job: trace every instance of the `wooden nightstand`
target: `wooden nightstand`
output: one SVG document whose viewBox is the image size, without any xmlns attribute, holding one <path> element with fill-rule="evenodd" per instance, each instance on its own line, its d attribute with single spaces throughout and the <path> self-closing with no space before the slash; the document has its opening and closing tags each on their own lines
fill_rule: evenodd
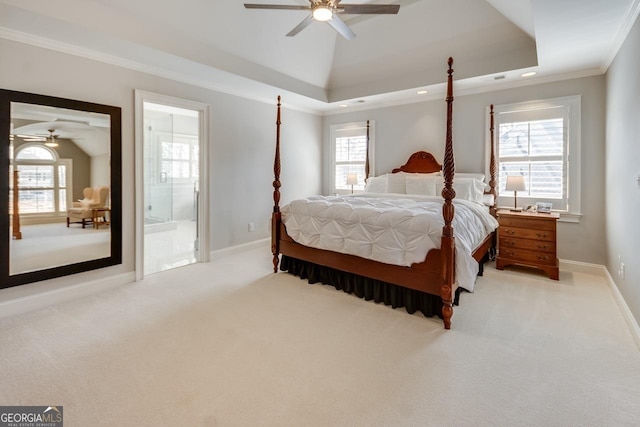
<svg viewBox="0 0 640 427">
<path fill-rule="evenodd" d="M 540 269 L 544 271 L 554 280 L 559 280 L 559 266 L 556 247 L 556 224 L 560 214 L 555 212 L 549 213 L 514 212 L 503 209 L 498 211 L 499 228 L 498 233 L 498 255 L 496 259 L 496 268 L 501 270 L 508 265 L 521 265 Z"/>
</svg>

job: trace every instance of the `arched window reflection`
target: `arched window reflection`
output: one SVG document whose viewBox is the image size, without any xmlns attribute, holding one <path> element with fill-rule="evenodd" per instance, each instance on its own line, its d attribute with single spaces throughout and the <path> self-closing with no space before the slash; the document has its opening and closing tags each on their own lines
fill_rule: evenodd
<svg viewBox="0 0 640 427">
<path fill-rule="evenodd" d="M 19 202 L 19 210 L 21 215 L 48 216 L 66 215 L 67 204 L 68 185 L 71 173 L 71 165 L 70 160 L 60 159 L 57 153 L 54 149 L 38 144 L 24 144 L 15 148 L 15 158 L 12 165 L 18 170 Z"/>
</svg>

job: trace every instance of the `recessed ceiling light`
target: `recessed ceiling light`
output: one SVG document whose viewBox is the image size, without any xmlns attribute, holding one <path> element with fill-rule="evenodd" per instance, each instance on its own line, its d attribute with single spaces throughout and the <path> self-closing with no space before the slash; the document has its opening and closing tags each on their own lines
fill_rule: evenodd
<svg viewBox="0 0 640 427">
<path fill-rule="evenodd" d="M 338 106 L 344 108 L 347 107 L 349 106 L 346 104 L 341 104 Z"/>
<path fill-rule="evenodd" d="M 421 94 L 420 95 L 428 93 L 428 91 L 426 90 L 421 90 L 417 91 L 417 94 Z"/>
<path fill-rule="evenodd" d="M 535 71 L 530 71 L 532 72 L 528 72 L 521 74 L 521 77 L 529 77 L 533 76 L 537 74 Z"/>
</svg>

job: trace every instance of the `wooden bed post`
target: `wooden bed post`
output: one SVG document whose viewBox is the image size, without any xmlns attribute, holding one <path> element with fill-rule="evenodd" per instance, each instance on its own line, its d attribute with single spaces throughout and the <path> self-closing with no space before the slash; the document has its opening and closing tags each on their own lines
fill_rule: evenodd
<svg viewBox="0 0 640 427">
<path fill-rule="evenodd" d="M 18 240 L 22 239 L 22 236 L 20 228 L 19 196 L 19 187 L 18 183 L 19 179 L 19 172 L 14 165 L 13 176 L 13 198 L 12 221 L 12 236 L 14 240 Z"/>
<path fill-rule="evenodd" d="M 279 206 L 280 196 L 280 190 L 281 185 L 280 178 L 281 167 L 280 158 L 280 136 L 281 114 L 281 97 L 278 95 L 277 100 L 276 140 L 274 167 L 273 196 L 274 204 L 272 216 L 272 239 L 271 246 L 273 258 L 274 273 L 277 273 L 279 261 L 279 252 L 280 230 L 281 214 Z"/>
<path fill-rule="evenodd" d="M 365 184 L 369 176 L 370 171 L 369 154 L 370 132 L 370 124 L 369 120 L 367 120 L 366 135 L 366 149 L 365 170 Z"/>
<path fill-rule="evenodd" d="M 492 103 L 490 106 L 490 147 L 491 151 L 490 156 L 490 178 L 489 185 L 490 187 L 489 194 L 493 195 L 494 201 L 493 206 L 490 207 L 491 213 L 495 218 L 496 214 L 497 194 L 496 185 L 497 187 L 497 178 L 496 173 L 497 171 L 495 155 L 495 145 L 494 122 L 494 106 Z"/>
<path fill-rule="evenodd" d="M 452 201 L 455 196 L 455 191 L 453 187 L 453 181 L 455 170 L 452 135 L 452 115 L 453 91 L 452 76 L 454 71 L 452 67 L 453 62 L 453 58 L 450 57 L 448 61 L 448 70 L 447 93 L 446 101 L 447 105 L 446 130 L 446 142 L 443 168 L 444 180 L 444 187 L 442 191 L 442 195 L 444 199 L 443 211 L 444 224 L 441 241 L 442 267 L 442 276 L 441 297 L 443 304 L 442 313 L 445 329 L 450 329 L 451 325 L 451 319 L 453 315 L 453 290 L 455 279 L 455 241 L 452 224 L 454 213 L 454 207 Z"/>
</svg>

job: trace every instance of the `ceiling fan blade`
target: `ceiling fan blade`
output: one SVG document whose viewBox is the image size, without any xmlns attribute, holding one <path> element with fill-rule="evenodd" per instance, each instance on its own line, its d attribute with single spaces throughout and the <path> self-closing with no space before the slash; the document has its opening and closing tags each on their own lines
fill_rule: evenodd
<svg viewBox="0 0 640 427">
<path fill-rule="evenodd" d="M 340 4 L 338 10 L 345 14 L 397 14 L 399 10 L 400 6 L 396 4 L 392 5 L 363 4 L 352 5 Z"/>
<path fill-rule="evenodd" d="M 340 34 L 347 40 L 351 40 L 356 37 L 356 34 L 334 13 L 332 18 L 326 22 L 330 25 Z"/>
<path fill-rule="evenodd" d="M 293 29 L 288 33 L 285 35 L 288 37 L 293 37 L 313 22 L 314 19 L 313 19 L 312 15 L 310 15 L 301 22 Z"/>
<path fill-rule="evenodd" d="M 248 9 L 260 9 L 283 10 L 311 10 L 310 6 L 286 5 L 280 5 L 258 4 L 250 4 L 244 3 L 244 7 Z"/>
</svg>

